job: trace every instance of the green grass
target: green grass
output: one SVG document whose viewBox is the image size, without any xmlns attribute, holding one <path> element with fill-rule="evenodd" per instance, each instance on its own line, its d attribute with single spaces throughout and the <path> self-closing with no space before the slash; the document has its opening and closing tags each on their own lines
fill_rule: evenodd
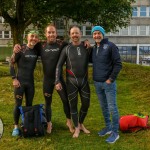
<svg viewBox="0 0 150 150">
<path fill-rule="evenodd" d="M 18 139 L 11 136 L 11 134 L 13 127 L 13 111 L 14 103 L 12 81 L 9 75 L 8 66 L 0 66 L 0 116 L 4 123 L 4 133 L 2 138 L 0 141 L 0 149 L 4 150 L 8 149 L 13 150 L 20 150 L 18 149 L 27 150 L 25 149 L 32 150 L 89 150 L 150 150 L 150 130 L 143 130 L 136 133 L 124 133 L 120 132 L 120 139 L 116 143 L 112 144 L 108 144 L 104 141 L 108 136 L 104 137 L 100 137 L 96 134 L 100 129 L 104 127 L 104 122 L 100 107 L 97 98 L 91 75 L 91 66 L 89 69 L 89 76 L 91 92 L 91 104 L 86 118 L 84 123 L 87 128 L 91 131 L 91 135 L 87 135 L 81 132 L 78 139 L 73 139 L 71 134 L 66 127 L 65 116 L 63 112 L 61 100 L 56 92 L 54 90 L 52 108 L 53 112 L 52 118 L 53 128 L 52 133 L 43 137 L 37 138 L 26 138 L 28 139 L 20 138 Z M 123 115 L 136 113 L 140 112 L 146 115 L 149 115 L 150 109 L 150 81 L 149 83 L 150 75 L 150 67 L 146 67 L 130 64 L 124 63 L 123 68 L 118 78 L 117 83 L 118 95 L 117 93 L 119 111 L 121 116 Z M 42 69 L 40 64 L 38 66 L 35 73 L 36 79 L 35 77 L 36 92 L 34 100 L 34 104 L 40 103 L 44 103 L 44 99 L 42 95 Z"/>
<path fill-rule="evenodd" d="M 5 61 L 6 57 L 10 57 L 12 54 L 12 47 L 0 47 L 0 61 Z"/>
</svg>

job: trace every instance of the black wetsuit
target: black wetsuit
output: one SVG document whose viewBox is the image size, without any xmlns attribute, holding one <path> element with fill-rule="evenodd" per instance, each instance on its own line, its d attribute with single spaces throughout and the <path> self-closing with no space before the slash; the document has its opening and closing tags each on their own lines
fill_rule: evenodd
<svg viewBox="0 0 150 150">
<path fill-rule="evenodd" d="M 72 117 L 75 127 L 79 126 L 78 125 L 78 122 L 82 124 L 86 116 L 90 103 L 90 90 L 88 82 L 88 69 L 89 55 L 89 51 L 81 44 L 77 46 L 75 46 L 71 44 L 70 44 L 63 49 L 58 62 L 56 69 L 56 79 L 55 84 L 60 83 L 60 79 L 61 77 L 63 64 L 66 62 L 66 80 L 68 96 L 69 101 L 70 105 L 71 113 Z M 81 100 L 81 106 L 79 114 L 79 119 L 78 116 L 77 104 L 78 100 L 78 93 L 80 94 Z"/>
<path fill-rule="evenodd" d="M 34 76 L 33 78 L 34 71 L 36 64 L 37 59 L 38 57 L 37 50 L 34 49 L 36 48 L 31 49 L 29 48 L 25 45 L 23 45 L 22 47 L 21 45 L 21 50 L 19 53 L 13 54 L 11 59 L 12 59 L 10 66 L 10 72 L 13 79 L 17 78 L 16 79 L 20 82 L 20 87 L 14 89 L 16 90 L 14 91 L 15 97 L 15 101 L 14 116 L 14 120 L 16 125 L 18 124 L 19 120 L 20 112 L 18 107 L 22 105 L 23 95 L 24 93 L 25 95 L 26 106 L 32 106 L 33 99 L 34 95 Z M 17 63 L 17 73 L 16 75 L 14 63 Z"/>
<path fill-rule="evenodd" d="M 68 43 L 63 42 L 62 45 L 61 45 L 56 42 L 55 43 L 48 44 L 50 43 L 44 43 L 42 44 L 42 48 L 39 49 L 42 62 L 43 66 L 44 79 L 43 84 L 43 92 L 45 99 L 45 105 L 47 120 L 48 122 L 51 121 L 51 110 L 52 96 L 55 84 L 55 78 L 56 66 L 61 52 L 62 48 L 68 44 Z M 63 88 L 60 92 L 59 90 L 58 93 L 60 96 L 63 103 L 64 113 L 65 111 L 66 118 L 71 119 L 71 117 L 69 103 L 67 95 L 66 86 L 64 81 L 62 77 L 61 76 L 61 81 Z"/>
</svg>

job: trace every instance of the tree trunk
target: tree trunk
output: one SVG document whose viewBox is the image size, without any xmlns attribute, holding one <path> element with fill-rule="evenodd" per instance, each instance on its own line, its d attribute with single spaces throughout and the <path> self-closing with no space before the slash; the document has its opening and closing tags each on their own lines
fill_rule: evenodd
<svg viewBox="0 0 150 150">
<path fill-rule="evenodd" d="M 23 44 L 23 40 L 24 32 L 25 29 L 23 25 L 11 25 L 11 28 L 13 40 L 13 46 L 18 43 L 21 44 Z"/>
<path fill-rule="evenodd" d="M 69 18 L 65 17 L 64 20 L 65 31 L 64 32 L 64 40 L 69 42 Z"/>
</svg>

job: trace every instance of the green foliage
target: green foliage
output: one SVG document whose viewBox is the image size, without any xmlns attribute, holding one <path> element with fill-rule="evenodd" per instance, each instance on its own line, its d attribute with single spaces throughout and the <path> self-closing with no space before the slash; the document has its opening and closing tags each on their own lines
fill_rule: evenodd
<svg viewBox="0 0 150 150">
<path fill-rule="evenodd" d="M 118 27 L 126 27 L 128 24 L 131 16 L 132 10 L 131 4 L 136 1 L 134 0 L 86 0 L 88 1 L 80 0 L 73 1 L 71 0 L 49 0 L 51 1 L 45 0 L 46 1 L 40 0 L 1 0 L 0 11 L 0 15 L 2 15 L 6 21 L 11 27 L 13 38 L 13 44 L 20 43 L 24 42 L 23 41 L 23 35 L 24 31 L 31 23 L 36 27 L 42 29 L 49 23 L 58 19 L 59 18 L 66 19 L 64 18 L 71 19 L 79 23 L 82 23 L 89 22 L 94 25 L 99 24 L 104 27 L 106 31 L 116 31 Z"/>
<path fill-rule="evenodd" d="M 68 130 L 66 126 L 66 121 L 62 106 L 61 100 L 56 91 L 55 90 L 53 95 L 52 110 L 52 117 L 53 129 L 51 134 L 43 137 L 37 138 L 30 138 L 26 139 L 22 138 L 15 138 L 11 136 L 11 134 L 13 127 L 13 111 L 14 103 L 12 81 L 10 77 L 0 77 L 0 116 L 4 123 L 4 134 L 1 140 L 0 149 L 7 150 L 7 149 L 14 150 L 18 150 L 20 149 L 25 150 L 27 149 L 32 150 L 36 149 L 41 150 L 150 150 L 150 130 L 143 130 L 136 133 L 120 133 L 120 139 L 116 143 L 112 144 L 108 144 L 104 141 L 108 136 L 103 137 L 99 137 L 97 134 L 98 131 L 104 127 L 104 122 L 100 107 L 97 98 L 92 80 L 92 70 L 89 66 L 89 76 L 91 92 L 91 104 L 86 118 L 84 124 L 91 132 L 91 134 L 87 135 L 81 132 L 79 138 L 77 139 L 72 138 L 72 134 Z M 150 109 L 150 98 L 149 100 L 150 94 L 149 90 L 150 85 L 149 81 L 150 75 L 150 67 L 146 67 L 138 65 L 123 63 L 123 68 L 120 73 L 117 82 L 117 93 L 118 105 L 120 116 L 128 114 L 134 114 L 140 112 L 145 115 L 149 115 Z M 44 103 L 44 100 L 42 92 L 42 75 L 41 73 L 42 69 L 39 63 L 37 66 L 36 75 L 34 104 L 40 103 Z M 7 72 L 9 66 L 0 66 L 0 71 L 2 70 Z"/>
</svg>

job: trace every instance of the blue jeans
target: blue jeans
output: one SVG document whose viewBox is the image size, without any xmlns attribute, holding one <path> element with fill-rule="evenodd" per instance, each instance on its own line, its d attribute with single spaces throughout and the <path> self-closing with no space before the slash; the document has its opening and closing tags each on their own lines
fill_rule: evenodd
<svg viewBox="0 0 150 150">
<path fill-rule="evenodd" d="M 119 115 L 117 106 L 116 95 L 116 82 L 114 81 L 113 83 L 109 84 L 108 84 L 105 82 L 98 82 L 94 81 L 94 86 L 95 84 L 96 91 L 100 104 L 104 118 L 105 122 L 107 128 L 114 132 L 118 132 L 119 126 Z"/>
</svg>

